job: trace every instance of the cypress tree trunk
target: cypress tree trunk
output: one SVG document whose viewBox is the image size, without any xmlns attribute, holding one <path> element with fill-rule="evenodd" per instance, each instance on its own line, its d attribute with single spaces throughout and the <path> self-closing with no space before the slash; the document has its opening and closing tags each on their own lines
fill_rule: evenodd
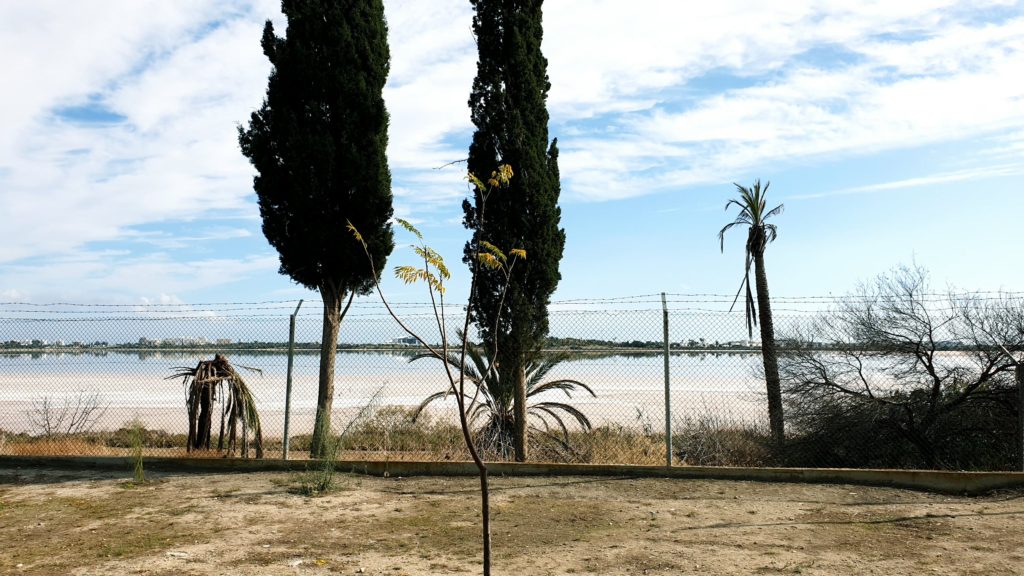
<svg viewBox="0 0 1024 576">
<path fill-rule="evenodd" d="M 338 336 L 340 331 L 342 294 L 332 286 L 326 285 L 320 289 L 324 307 L 319 379 L 318 397 L 313 439 L 311 445 L 311 456 L 317 458 L 324 457 L 331 430 L 331 417 L 333 404 L 335 363 Z"/>
<path fill-rule="evenodd" d="M 512 372 L 514 379 L 514 454 L 516 462 L 525 462 L 528 458 L 527 425 L 525 372 L 522 355 L 517 355 L 519 361 Z"/>
<path fill-rule="evenodd" d="M 755 280 L 759 312 L 758 310 L 762 348 L 762 353 L 766 382 L 770 431 L 776 447 L 781 447 L 784 441 L 784 417 L 777 354 L 768 287 L 764 262 L 763 251 L 754 252 Z"/>
</svg>

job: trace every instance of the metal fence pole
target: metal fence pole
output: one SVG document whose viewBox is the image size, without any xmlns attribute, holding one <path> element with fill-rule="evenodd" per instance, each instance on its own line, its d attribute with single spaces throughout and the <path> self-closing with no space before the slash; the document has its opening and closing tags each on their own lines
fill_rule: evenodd
<svg viewBox="0 0 1024 576">
<path fill-rule="evenodd" d="M 672 436 L 671 413 L 670 374 L 670 355 L 669 332 L 669 318 L 666 298 L 666 294 L 662 291 L 661 296 L 663 307 L 663 330 L 664 352 L 664 381 L 665 415 L 666 466 L 672 467 Z"/>
<path fill-rule="evenodd" d="M 1015 368 L 1015 373 L 1018 396 L 1018 453 L 1020 461 L 1017 469 L 1024 472 L 1024 365 L 1018 361 Z"/>
<path fill-rule="evenodd" d="M 296 317 L 303 302 L 304 301 L 300 299 L 294 313 L 290 317 L 288 358 L 287 365 L 286 390 L 283 441 L 283 459 L 287 460 L 289 452 L 289 433 L 290 405 L 292 386 L 293 360 L 294 352 Z"/>
</svg>

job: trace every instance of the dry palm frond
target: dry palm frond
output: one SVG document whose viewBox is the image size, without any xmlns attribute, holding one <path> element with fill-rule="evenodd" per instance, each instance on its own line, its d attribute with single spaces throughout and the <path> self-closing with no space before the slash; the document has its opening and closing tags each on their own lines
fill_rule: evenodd
<svg viewBox="0 0 1024 576">
<path fill-rule="evenodd" d="M 221 404 L 221 418 L 218 450 L 224 450 L 225 428 L 227 428 L 227 452 L 225 456 L 233 455 L 238 445 L 238 423 L 242 425 L 242 439 L 241 452 L 243 457 L 248 457 L 249 445 L 249 431 L 253 434 L 256 457 L 263 458 L 262 430 L 254 396 L 242 377 L 223 355 L 217 354 L 213 360 L 202 360 L 194 368 L 186 367 L 171 368 L 175 372 L 166 379 L 182 378 L 187 390 L 187 404 L 189 421 L 188 451 L 199 449 L 210 449 L 211 445 L 214 403 L 220 398 Z M 243 369 L 262 374 L 260 369 L 238 365 Z"/>
</svg>

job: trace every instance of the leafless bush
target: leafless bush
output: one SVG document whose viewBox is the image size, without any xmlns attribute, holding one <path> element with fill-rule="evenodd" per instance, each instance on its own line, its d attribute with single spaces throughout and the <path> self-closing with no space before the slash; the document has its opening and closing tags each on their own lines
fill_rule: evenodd
<svg viewBox="0 0 1024 576">
<path fill-rule="evenodd" d="M 47 438 L 51 438 L 62 435 L 70 435 L 90 432 L 107 409 L 100 394 L 80 392 L 73 397 L 57 400 L 47 396 L 33 400 L 32 405 L 28 413 L 29 421 L 37 432 Z"/>
<path fill-rule="evenodd" d="M 1024 350 L 1024 304 L 1007 294 L 993 297 L 970 294 L 931 292 L 924 269 L 901 268 L 862 287 L 840 307 L 818 317 L 803 334 L 792 335 L 796 345 L 782 358 L 781 369 L 794 448 L 802 443 L 822 465 L 841 466 L 861 465 L 942 468 L 1001 468 L 1011 461 L 1012 432 L 1018 408 L 1012 398 L 1014 361 L 1009 350 Z"/>
</svg>

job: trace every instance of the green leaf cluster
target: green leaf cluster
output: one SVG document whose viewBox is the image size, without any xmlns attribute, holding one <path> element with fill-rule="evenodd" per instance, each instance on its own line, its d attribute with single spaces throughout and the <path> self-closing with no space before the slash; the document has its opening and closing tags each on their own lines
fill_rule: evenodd
<svg viewBox="0 0 1024 576">
<path fill-rule="evenodd" d="M 284 0 L 281 6 L 288 23 L 285 37 L 277 37 L 272 23 L 267 20 L 262 39 L 263 52 L 273 65 L 263 105 L 252 114 L 248 127 L 238 128 L 241 150 L 257 170 L 254 185 L 263 222 L 263 233 L 280 254 L 281 272 L 309 289 L 364 293 L 373 287 L 372 276 L 361 247 L 351 242 L 344 225 L 346 219 L 360 228 L 367 249 L 380 266 L 393 249 L 391 180 L 386 157 L 388 118 L 382 94 L 389 70 L 389 52 L 382 0 Z"/>
<path fill-rule="evenodd" d="M 499 340 L 500 365 L 512 369 L 523 364 L 524 355 L 538 347 L 548 332 L 547 305 L 560 280 L 559 266 L 565 243 L 565 231 L 560 227 L 558 154 L 557 139 L 549 144 L 546 99 L 550 88 L 546 60 L 542 52 L 542 0 L 471 0 L 475 10 L 473 29 L 478 45 L 478 67 L 470 98 L 471 118 L 476 128 L 469 151 L 468 166 L 470 174 L 490 174 L 487 185 L 502 185 L 501 193 L 488 195 L 485 184 L 474 178 L 474 197 L 463 204 L 465 226 L 476 234 L 466 245 L 463 260 L 472 267 L 478 262 L 482 264 L 472 302 L 476 323 L 489 349 Z M 515 247 L 530 256 L 509 272 L 500 256 L 486 246 Z M 515 179 L 509 167 L 515 167 Z"/>
</svg>

